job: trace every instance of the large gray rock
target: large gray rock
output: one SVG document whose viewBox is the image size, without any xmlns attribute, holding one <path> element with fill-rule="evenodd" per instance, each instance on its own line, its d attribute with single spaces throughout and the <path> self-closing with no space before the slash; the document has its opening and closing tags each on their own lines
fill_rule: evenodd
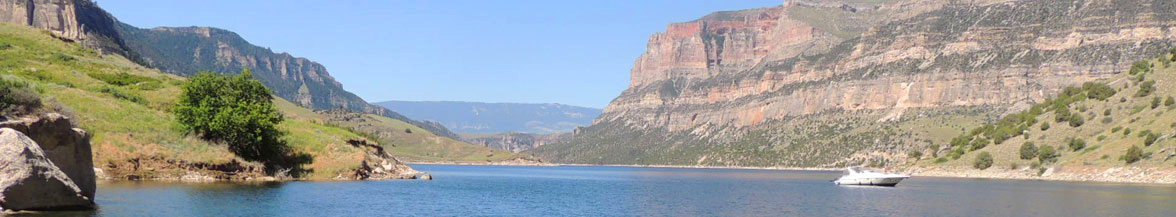
<svg viewBox="0 0 1176 217">
<path fill-rule="evenodd" d="M 84 195 L 82 189 L 50 160 L 38 144 L 21 132 L 8 128 L 0 128 L 0 209 L 13 210 L 52 210 L 75 209 L 88 209 L 93 207 L 93 198 Z"/>
<path fill-rule="evenodd" d="M 95 176 L 89 135 L 81 129 L 73 127 L 69 119 L 61 114 L 53 113 L 48 113 L 43 115 L 29 116 L 23 118 L 0 122 L 0 128 L 11 128 L 22 133 L 30 138 L 44 151 L 46 156 L 79 187 L 86 198 L 93 198 L 96 190 Z"/>
</svg>

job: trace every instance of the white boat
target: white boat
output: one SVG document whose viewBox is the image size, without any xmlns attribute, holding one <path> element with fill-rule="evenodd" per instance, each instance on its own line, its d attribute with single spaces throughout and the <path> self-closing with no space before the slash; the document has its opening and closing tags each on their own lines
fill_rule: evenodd
<svg viewBox="0 0 1176 217">
<path fill-rule="evenodd" d="M 856 167 L 851 167 L 846 169 L 848 174 L 833 181 L 836 185 L 862 185 L 885 186 L 894 186 L 905 179 L 910 178 L 909 175 L 885 173 L 865 169 Z"/>
</svg>

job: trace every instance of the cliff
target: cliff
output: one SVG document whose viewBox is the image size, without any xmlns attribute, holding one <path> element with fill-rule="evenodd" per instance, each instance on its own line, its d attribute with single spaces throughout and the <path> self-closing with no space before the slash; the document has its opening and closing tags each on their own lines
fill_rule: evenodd
<svg viewBox="0 0 1176 217">
<path fill-rule="evenodd" d="M 52 32 L 54 36 L 62 40 L 75 41 L 89 48 L 94 49 L 102 53 L 113 53 L 121 55 L 133 60 L 137 60 L 137 55 L 128 48 L 123 40 L 116 31 L 115 26 L 117 22 L 114 17 L 87 0 L 0 0 L 0 22 L 17 25 L 25 25 L 47 30 Z"/>
<path fill-rule="evenodd" d="M 629 88 L 611 102 L 594 124 L 569 142 L 544 146 L 533 151 L 538 156 L 561 163 L 689 164 L 735 166 L 829 166 L 861 161 L 865 155 L 889 157 L 914 147 L 943 141 L 931 133 L 904 128 L 914 125 L 928 127 L 924 120 L 943 119 L 935 126 L 950 132 L 989 116 L 995 116 L 1018 105 L 1041 100 L 1063 87 L 1106 78 L 1125 70 L 1131 61 L 1163 52 L 1176 39 L 1175 4 L 1165 1 L 1112 2 L 1106 1 L 888 1 L 874 4 L 792 1 L 781 7 L 716 13 L 694 21 L 669 25 L 666 32 L 652 35 L 646 52 L 635 63 Z"/>
</svg>

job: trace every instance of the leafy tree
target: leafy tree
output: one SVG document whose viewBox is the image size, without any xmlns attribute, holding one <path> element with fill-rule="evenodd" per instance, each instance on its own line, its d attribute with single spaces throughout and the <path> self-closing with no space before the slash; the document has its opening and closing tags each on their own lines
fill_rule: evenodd
<svg viewBox="0 0 1176 217">
<path fill-rule="evenodd" d="M 1124 156 L 1124 160 L 1129 164 L 1134 163 L 1142 159 L 1143 156 L 1142 149 L 1137 146 L 1134 146 L 1134 145 L 1129 148 Z"/>
<path fill-rule="evenodd" d="M 992 166 L 993 162 L 993 158 L 989 152 L 982 152 L 977 155 L 977 157 L 973 163 L 973 167 L 977 169 L 983 170 L 988 168 Z"/>
<path fill-rule="evenodd" d="M 1056 150 L 1051 146 L 1046 145 L 1042 145 L 1040 149 L 1038 151 L 1038 156 L 1039 162 L 1044 163 L 1042 164 L 1054 162 L 1058 156 Z"/>
<path fill-rule="evenodd" d="M 1038 148 L 1031 142 L 1024 142 L 1020 148 L 1020 159 L 1026 160 L 1031 159 L 1037 156 Z"/>
<path fill-rule="evenodd" d="M 293 156 L 285 141 L 280 138 L 286 133 L 277 128 L 278 124 L 283 121 L 283 117 L 273 104 L 270 90 L 261 83 L 253 78 L 249 70 L 244 70 L 241 74 L 234 76 L 221 75 L 209 72 L 199 73 L 182 86 L 182 92 L 173 110 L 179 122 L 188 130 L 207 140 L 226 143 L 229 150 L 245 160 L 263 162 L 270 173 L 280 172 L 283 168 L 294 169 L 298 166 L 309 161 L 309 155 Z"/>
</svg>

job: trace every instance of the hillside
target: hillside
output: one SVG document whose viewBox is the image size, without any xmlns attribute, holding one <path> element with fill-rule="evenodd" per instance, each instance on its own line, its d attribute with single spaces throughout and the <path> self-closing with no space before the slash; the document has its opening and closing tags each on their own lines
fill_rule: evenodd
<svg viewBox="0 0 1176 217">
<path fill-rule="evenodd" d="M 599 118 L 569 141 L 551 144 L 527 151 L 550 161 L 568 163 L 702 165 L 721 166 L 801 166 L 834 167 L 875 162 L 903 161 L 909 151 L 933 144 L 946 144 L 964 128 L 999 119 L 1006 112 L 1023 110 L 1029 103 L 1040 102 L 1069 86 L 1113 77 L 1127 70 L 1131 62 L 1164 52 L 1176 41 L 1176 4 L 1166 1 L 1111 2 L 1078 0 L 1066 1 L 1029 0 L 1022 1 L 797 1 L 778 7 L 715 13 L 694 21 L 670 24 L 664 32 L 651 35 L 646 52 L 634 62 L 629 88 L 612 101 Z"/>
<path fill-rule="evenodd" d="M 26 83 L 42 97 L 45 104 L 62 110 L 93 137 L 94 165 L 103 171 L 100 176 L 118 179 L 243 179 L 260 177 L 259 164 L 244 161 L 236 157 L 222 144 L 209 143 L 183 131 L 170 111 L 186 79 L 141 66 L 119 55 L 98 53 L 91 49 L 53 37 L 51 33 L 29 27 L 0 24 L 0 77 L 6 81 Z M 311 172 L 304 177 L 312 179 L 330 179 L 351 176 L 365 160 L 372 160 L 364 147 L 348 144 L 349 140 L 381 141 L 386 139 L 324 122 L 320 119 L 304 116 L 315 112 L 278 98 L 279 110 L 289 117 L 277 127 L 289 133 L 283 137 L 296 152 L 308 154 L 314 159 L 303 167 Z M 413 136 L 388 135 L 387 139 L 397 146 L 389 151 L 394 155 L 416 160 L 474 161 L 484 162 L 488 159 L 512 159 L 513 153 L 498 150 L 499 155 L 487 155 L 487 148 L 453 141 L 408 123 L 377 115 L 364 115 L 382 121 L 374 126 L 393 125 L 398 132 L 413 130 Z"/>
<path fill-rule="evenodd" d="M 394 110 L 413 119 L 434 121 L 455 132 L 468 133 L 491 133 L 522 132 L 536 134 L 543 134 L 565 132 L 570 132 L 579 127 L 590 125 L 593 119 L 601 113 L 600 109 L 558 104 L 502 103 L 467 102 L 445 101 L 386 101 L 373 104 Z"/>
<path fill-rule="evenodd" d="M 505 133 L 459 133 L 463 141 L 470 143 L 501 150 L 506 150 L 518 153 L 519 152 L 569 139 L 573 136 L 572 132 L 546 134 L 537 134 L 517 132 L 509 132 Z"/>
<path fill-rule="evenodd" d="M 1099 82 L 1076 86 L 1027 110 L 1007 115 L 999 121 L 971 127 L 947 145 L 914 151 L 911 159 L 902 165 L 913 172 L 931 174 L 971 173 L 983 176 L 1026 178 L 1076 177 L 1086 180 L 1152 182 L 1156 180 L 1176 183 L 1176 140 L 1171 139 L 1176 133 L 1176 99 L 1172 98 L 1176 90 L 1176 67 L 1171 66 L 1173 55 L 1165 54 L 1159 60 L 1145 61 L 1129 73 L 1123 73 Z M 991 156 L 990 163 L 977 167 L 977 158 L 985 154 Z M 1103 84 L 1105 91 L 1097 91 Z M 1049 148 L 1055 151 L 1041 151 Z"/>
</svg>

